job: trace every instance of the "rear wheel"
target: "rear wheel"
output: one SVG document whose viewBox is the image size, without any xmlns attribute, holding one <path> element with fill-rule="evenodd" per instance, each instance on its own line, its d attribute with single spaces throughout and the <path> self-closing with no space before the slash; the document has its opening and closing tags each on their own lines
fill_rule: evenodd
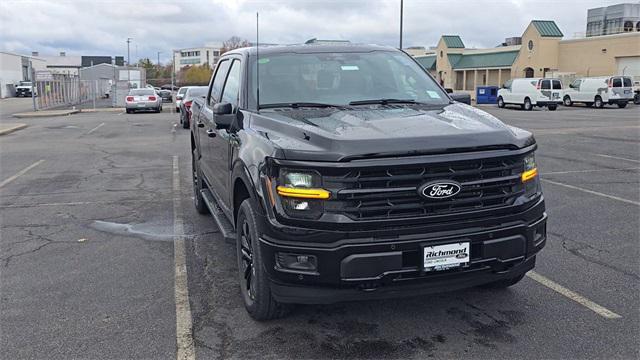
<svg viewBox="0 0 640 360">
<path fill-rule="evenodd" d="M 627 106 L 627 102 L 620 102 L 616 105 L 620 108 L 625 108 Z"/>
<path fill-rule="evenodd" d="M 501 280 L 483 285 L 482 286 L 482 287 L 490 289 L 497 289 L 506 288 L 512 286 L 516 284 L 523 279 L 525 275 L 523 274 L 518 276 Z"/>
<path fill-rule="evenodd" d="M 601 97 L 600 96 L 596 96 L 594 100 L 594 106 L 597 108 L 603 108 L 604 104 Z"/>
<path fill-rule="evenodd" d="M 282 317 L 287 313 L 289 306 L 279 303 L 272 298 L 267 276 L 265 272 L 258 240 L 258 225 L 256 221 L 257 217 L 253 208 L 251 199 L 245 199 L 239 207 L 236 228 L 237 236 L 236 241 L 240 288 L 246 310 L 253 319 L 261 321 Z"/>
<path fill-rule="evenodd" d="M 531 111 L 533 108 L 533 106 L 530 99 L 529 98 L 525 98 L 523 106 L 523 109 L 527 111 Z"/>
<path fill-rule="evenodd" d="M 569 96 L 565 96 L 563 100 L 564 107 L 565 106 L 572 106 L 573 104 L 573 103 L 570 97 Z"/>
<path fill-rule="evenodd" d="M 130 113 L 134 112 L 130 109 L 126 109 L 126 113 L 128 114 L 132 114 Z"/>
<path fill-rule="evenodd" d="M 181 116 L 181 120 L 182 126 L 184 129 L 189 129 L 190 126 L 188 117 L 186 116 Z"/>
<path fill-rule="evenodd" d="M 194 205 L 198 213 L 203 214 L 208 214 L 209 210 L 205 203 L 201 192 L 204 188 L 203 181 L 197 158 L 197 151 L 194 149 L 192 153 L 192 176 L 194 195 Z"/>
<path fill-rule="evenodd" d="M 499 108 L 503 108 L 505 107 L 505 103 L 502 97 L 500 97 L 502 96 L 498 97 L 497 101 L 498 105 Z"/>
</svg>

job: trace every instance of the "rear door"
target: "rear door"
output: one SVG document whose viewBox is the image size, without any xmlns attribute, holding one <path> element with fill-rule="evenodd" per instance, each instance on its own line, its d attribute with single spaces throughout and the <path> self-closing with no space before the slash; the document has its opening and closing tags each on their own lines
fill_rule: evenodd
<svg viewBox="0 0 640 360">
<path fill-rule="evenodd" d="M 552 100 L 555 101 L 560 101 L 562 98 L 562 93 L 563 93 L 561 81 L 557 79 L 553 79 L 552 82 Z"/>
<path fill-rule="evenodd" d="M 552 93 L 551 80 L 549 79 L 544 79 L 540 80 L 540 89 L 538 99 L 540 101 L 548 101 L 552 100 Z"/>
<path fill-rule="evenodd" d="M 216 135 L 216 127 L 213 118 L 212 106 L 219 101 L 219 100 L 230 65 L 230 59 L 223 59 L 218 63 L 207 97 L 206 103 L 201 110 L 195 125 L 198 130 L 199 141 L 201 156 L 200 164 L 204 175 L 210 183 L 216 178 L 216 171 L 219 171 L 215 167 L 217 154 L 213 154 L 212 147 L 212 143 Z"/>
</svg>

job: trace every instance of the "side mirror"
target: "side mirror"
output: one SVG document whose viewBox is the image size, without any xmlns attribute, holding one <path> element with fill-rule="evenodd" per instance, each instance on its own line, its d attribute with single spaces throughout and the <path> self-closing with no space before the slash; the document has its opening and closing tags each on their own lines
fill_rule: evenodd
<svg viewBox="0 0 640 360">
<path fill-rule="evenodd" d="M 469 94 L 465 94 L 463 93 L 461 94 L 451 94 L 450 97 L 455 101 L 466 104 L 471 105 L 471 97 Z"/>
<path fill-rule="evenodd" d="M 228 103 L 216 103 L 212 109 L 214 116 L 214 121 L 218 129 L 229 129 L 234 120 L 235 116 L 232 115 L 232 111 L 233 109 L 232 104 Z"/>
<path fill-rule="evenodd" d="M 445 88 L 446 93 L 450 94 L 453 93 L 453 89 L 449 88 Z"/>
</svg>

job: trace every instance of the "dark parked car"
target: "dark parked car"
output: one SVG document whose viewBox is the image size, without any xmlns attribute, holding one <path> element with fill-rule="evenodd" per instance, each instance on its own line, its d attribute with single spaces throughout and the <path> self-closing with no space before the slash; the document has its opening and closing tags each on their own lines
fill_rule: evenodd
<svg viewBox="0 0 640 360">
<path fill-rule="evenodd" d="M 171 91 L 169 90 L 161 90 L 157 92 L 160 97 L 161 97 L 163 102 L 173 102 L 173 96 Z"/>
<path fill-rule="evenodd" d="M 165 90 L 170 90 L 175 91 L 179 89 L 179 87 L 174 85 L 169 84 L 165 84 L 161 86 L 160 89 Z"/>
<path fill-rule="evenodd" d="M 187 88 L 180 102 L 179 106 L 180 110 L 179 112 L 180 120 L 181 125 L 182 123 L 183 128 L 188 129 L 189 127 L 191 116 L 190 108 L 194 99 L 198 97 L 204 97 L 207 93 L 208 87 L 204 86 L 192 86 Z"/>
<path fill-rule="evenodd" d="M 532 133 L 506 125 L 488 113 L 453 100 L 415 60 L 397 49 L 368 45 L 297 45 L 260 48 L 258 60 L 255 48 L 236 49 L 224 54 L 218 63 L 206 98 L 196 98 L 192 105 L 191 137 L 194 201 L 198 213 L 211 213 L 224 236 L 235 241 L 242 301 L 252 318 L 262 320 L 284 315 L 289 303 L 313 304 L 419 295 L 480 285 L 496 288 L 517 284 L 534 265 L 537 253 L 545 246 L 547 216 L 534 155 L 537 145 Z"/>
</svg>

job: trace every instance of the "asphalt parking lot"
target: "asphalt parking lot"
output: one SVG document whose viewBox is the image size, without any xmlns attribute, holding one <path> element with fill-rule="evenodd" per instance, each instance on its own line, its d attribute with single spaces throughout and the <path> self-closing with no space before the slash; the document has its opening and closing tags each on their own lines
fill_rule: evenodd
<svg viewBox="0 0 640 360">
<path fill-rule="evenodd" d="M 166 109 L 159 114 L 94 113 L 52 118 L 20 119 L 30 127 L 0 137 L 0 359 L 35 358 L 176 358 L 176 327 L 186 320 L 176 316 L 176 261 L 181 261 L 174 251 L 176 240 L 184 240 L 188 296 L 196 358 L 490 358 L 638 358 L 640 326 L 640 106 L 599 109 L 580 107 L 530 111 L 481 107 L 509 124 L 533 131 L 539 144 L 537 155 L 549 216 L 547 246 L 539 256 L 535 273 L 507 291 L 472 289 L 417 298 L 317 306 L 297 306 L 288 318 L 258 324 L 247 316 L 239 296 L 234 245 L 224 241 L 211 218 L 197 214 L 192 204 L 191 171 L 188 131 L 176 126 L 177 116 Z"/>
</svg>

